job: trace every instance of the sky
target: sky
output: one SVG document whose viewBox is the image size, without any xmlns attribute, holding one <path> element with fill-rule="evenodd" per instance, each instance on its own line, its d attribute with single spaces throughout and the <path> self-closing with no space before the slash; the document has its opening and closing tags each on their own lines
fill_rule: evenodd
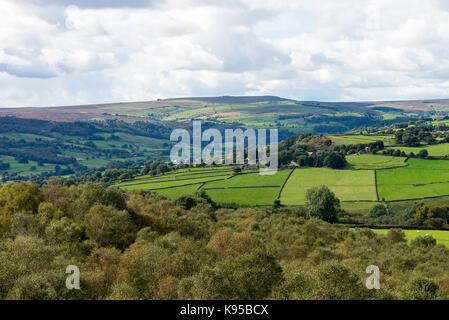
<svg viewBox="0 0 449 320">
<path fill-rule="evenodd" d="M 341 0 L 335 1 L 229 0 L 0 0 L 0 107 L 77 105 L 82 104 L 139 101 L 192 96 L 252 95 L 273 95 L 300 100 L 339 101 L 395 100 L 449 98 L 449 1 L 441 0 Z"/>
</svg>

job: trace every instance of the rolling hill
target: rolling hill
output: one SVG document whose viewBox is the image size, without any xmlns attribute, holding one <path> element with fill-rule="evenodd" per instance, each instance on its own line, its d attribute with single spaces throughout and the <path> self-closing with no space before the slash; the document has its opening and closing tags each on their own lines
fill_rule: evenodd
<svg viewBox="0 0 449 320">
<path fill-rule="evenodd" d="M 220 97 L 188 97 L 139 102 L 53 107 L 0 108 L 0 157 L 2 164 L 2 176 L 4 181 L 40 176 L 62 175 L 94 169 L 123 166 L 128 167 L 135 163 L 143 163 L 147 161 L 167 159 L 170 144 L 169 140 L 170 132 L 175 128 L 191 128 L 191 120 L 202 120 L 204 127 L 227 128 L 278 128 L 280 141 L 299 133 L 326 134 L 338 134 L 362 128 L 387 126 L 394 123 L 424 119 L 444 122 L 449 114 L 449 99 L 406 101 L 348 102 L 333 102 L 299 101 L 273 96 L 222 96 Z M 334 136 L 334 144 L 353 144 L 371 141 L 369 136 L 362 136 L 362 141 L 356 136 Z M 384 140 L 385 145 L 390 145 L 391 141 Z"/>
<path fill-rule="evenodd" d="M 236 126 L 285 129 L 293 134 L 300 132 L 317 133 L 341 133 L 360 126 L 405 121 L 426 116 L 445 116 L 449 114 L 449 99 L 405 101 L 349 102 L 333 102 L 299 101 L 272 96 L 223 96 L 221 97 L 196 97 L 176 98 L 152 101 L 71 106 L 36 108 L 32 107 L 22 108 L 0 108 L 0 117 L 9 116 L 24 118 L 67 122 L 76 121 L 108 120 L 115 119 L 129 122 L 140 121 L 156 122 L 160 121 L 189 122 L 193 119 L 199 119 L 210 122 Z"/>
</svg>

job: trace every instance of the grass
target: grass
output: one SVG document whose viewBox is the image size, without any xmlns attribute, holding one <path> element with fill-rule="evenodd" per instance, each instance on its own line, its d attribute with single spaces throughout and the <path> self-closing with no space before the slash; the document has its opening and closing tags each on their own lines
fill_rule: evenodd
<svg viewBox="0 0 449 320">
<path fill-rule="evenodd" d="M 374 181 L 374 172 L 370 170 L 357 171 L 351 170 L 334 170 L 326 168 L 297 168 L 288 181 L 281 195 L 281 203 L 287 205 L 300 205 L 305 203 L 305 196 L 308 189 L 324 185 L 328 186 L 330 190 L 334 192 L 339 199 L 343 201 L 358 200 L 376 200 L 376 195 Z"/>
<path fill-rule="evenodd" d="M 386 120 L 390 120 L 395 119 L 404 115 L 396 113 L 395 113 L 386 113 L 382 115 L 383 119 Z"/>
<path fill-rule="evenodd" d="M 424 236 L 427 234 L 435 238 L 437 242 L 438 243 L 442 244 L 449 248 L 449 231 L 431 230 L 403 230 L 406 236 L 407 241 L 409 242 L 415 238 L 419 236 Z M 389 229 L 373 229 L 371 230 L 378 234 L 384 235 L 388 233 Z"/>
<path fill-rule="evenodd" d="M 217 202 L 228 203 L 236 203 L 242 205 L 272 205 L 275 199 L 277 198 L 280 188 L 248 188 L 246 189 L 230 189 L 206 190 L 206 192 L 213 200 Z"/>
<path fill-rule="evenodd" d="M 0 135 L 2 137 L 6 137 L 10 139 L 14 139 L 19 140 L 23 139 L 27 141 L 34 141 L 35 139 L 50 140 L 54 140 L 54 138 L 46 136 L 32 134 L 24 133 L 3 133 L 1 134 Z"/>
<path fill-rule="evenodd" d="M 159 176 L 136 179 L 125 181 L 119 184 L 119 186 L 128 186 L 132 185 L 153 184 L 157 185 L 166 182 L 179 182 L 184 181 L 185 184 L 191 183 L 189 181 L 197 180 L 199 179 L 213 177 L 216 179 L 225 179 L 232 175 L 232 171 L 219 171 L 215 172 L 211 171 L 212 172 L 196 173 L 190 173 L 184 172 L 177 174 L 170 174 Z"/>
<path fill-rule="evenodd" d="M 308 189 L 325 185 L 329 187 L 341 201 L 376 201 L 375 178 L 373 169 L 377 169 L 377 178 L 379 198 L 390 201 L 449 195 L 449 160 L 437 160 L 409 159 L 406 167 L 403 158 L 387 156 L 363 154 L 359 156 L 347 156 L 350 168 L 366 170 L 335 170 L 327 168 L 297 168 L 286 183 L 281 195 L 281 203 L 285 205 L 301 205 L 305 203 L 305 196 Z M 216 201 L 226 203 L 235 203 L 243 205 L 271 205 L 278 195 L 281 187 L 291 171 L 287 170 L 282 170 L 271 176 L 262 176 L 257 171 L 234 176 L 229 167 L 206 167 L 184 169 L 157 176 L 144 176 L 117 184 L 121 188 L 129 190 L 138 189 L 144 189 L 155 190 L 172 198 L 195 190 L 201 187 Z M 366 214 L 375 203 L 371 202 L 342 202 L 342 208 L 351 212 Z M 390 169 L 381 169 L 394 166 L 404 166 L 400 168 Z M 268 188 L 250 188 L 262 186 Z M 398 206 L 410 204 L 404 202 Z"/>
<path fill-rule="evenodd" d="M 219 187 L 221 188 L 238 187 L 261 186 L 282 186 L 285 180 L 291 171 L 292 170 L 283 170 L 277 172 L 273 175 L 261 175 L 258 173 L 254 173 L 238 175 L 230 179 L 225 180 L 206 183 L 202 188 L 215 188 Z"/>
<path fill-rule="evenodd" d="M 377 141 L 383 141 L 385 145 L 389 145 L 393 144 L 394 140 L 394 136 L 384 135 L 374 136 L 362 135 L 337 135 L 333 136 L 329 136 L 329 137 L 335 145 L 341 145 L 362 144 L 366 144 L 371 143 Z"/>
<path fill-rule="evenodd" d="M 405 158 L 399 157 L 388 156 L 365 154 L 359 155 L 352 155 L 345 157 L 348 163 L 350 168 L 357 169 L 378 169 L 392 167 L 401 166 L 405 166 L 408 164 L 404 162 Z"/>
<path fill-rule="evenodd" d="M 206 167 L 202 168 L 192 168 L 182 169 L 164 174 L 155 176 L 146 175 L 130 180 L 121 182 L 115 185 L 126 190 L 133 190 L 137 189 L 152 190 L 156 191 L 169 197 L 177 197 L 183 194 L 189 193 L 197 189 L 203 183 L 216 180 L 223 180 L 229 177 L 233 174 L 232 170 L 228 167 Z"/>
<path fill-rule="evenodd" d="M 202 187 L 213 200 L 217 202 L 228 203 L 235 203 L 241 205 L 272 205 L 275 199 L 277 199 L 281 187 L 292 170 L 282 170 L 273 175 L 261 175 L 258 173 L 253 173 L 238 175 L 229 179 L 205 183 Z M 257 187 L 259 186 L 266 186 L 266 188 L 250 188 L 253 187 Z M 236 187 L 250 187 L 248 188 L 240 188 L 232 189 Z M 225 188 L 223 189 L 207 189 L 209 188 Z"/>
<path fill-rule="evenodd" d="M 441 157 L 448 156 L 449 154 L 449 143 L 441 143 L 443 144 L 429 145 L 428 145 L 420 147 L 391 147 L 390 149 L 399 150 L 403 151 L 407 154 L 411 153 L 412 151 L 415 155 L 418 154 L 421 150 L 425 149 L 429 152 L 429 156 Z"/>
<path fill-rule="evenodd" d="M 28 163 L 20 163 L 11 156 L 0 156 L 4 160 L 1 162 L 10 164 L 10 169 L 6 170 L 0 170 L 0 173 L 6 172 L 13 173 L 18 173 L 23 176 L 29 176 L 33 174 L 39 174 L 43 172 L 49 172 L 55 170 L 56 165 L 50 164 L 45 164 L 42 166 L 38 166 L 37 162 L 33 161 L 29 161 Z M 61 168 L 66 168 L 66 165 L 60 165 Z M 31 170 L 32 165 L 37 169 Z"/>
<path fill-rule="evenodd" d="M 229 176 L 209 176 L 192 179 L 184 180 L 179 180 L 167 181 L 165 180 L 161 181 L 145 182 L 137 184 L 136 183 L 126 184 L 119 184 L 118 186 L 126 190 L 144 189 L 149 190 L 168 188 L 186 185 L 197 184 L 201 184 L 201 183 L 219 179 L 224 179 Z"/>
<path fill-rule="evenodd" d="M 449 161 L 443 160 L 408 159 L 409 166 L 403 168 L 382 170 L 377 171 L 378 190 L 380 199 L 385 198 L 386 201 L 418 198 L 445 195 L 449 194 Z"/>
<path fill-rule="evenodd" d="M 372 208 L 374 206 L 378 203 L 376 202 L 341 202 L 340 204 L 341 208 L 348 212 L 355 213 L 363 215 L 367 215 Z"/>
<path fill-rule="evenodd" d="M 200 185 L 198 184 L 196 185 L 192 185 L 174 188 L 165 189 L 157 190 L 156 192 L 168 197 L 174 200 L 182 195 L 192 193 L 196 191 Z"/>
<path fill-rule="evenodd" d="M 61 155 L 67 157 L 72 157 L 78 160 L 79 163 L 88 167 L 95 168 L 106 167 L 111 161 L 141 160 L 157 158 L 160 159 L 168 156 L 163 155 L 165 151 L 169 149 L 170 142 L 166 140 L 134 135 L 120 132 L 108 133 L 100 133 L 95 135 L 104 137 L 107 140 L 97 140 L 91 141 L 98 147 L 93 150 L 86 150 L 84 145 L 87 141 L 84 137 L 65 135 L 55 132 L 51 132 L 52 137 L 23 133 L 6 133 L 0 135 L 12 139 L 23 139 L 27 141 L 34 141 L 35 139 L 50 140 L 60 139 L 62 146 L 67 146 L 80 148 L 76 150 L 68 148 L 62 148 Z M 36 162 L 31 161 L 27 164 L 19 164 L 14 158 L 4 155 L 0 155 L 4 162 L 10 163 L 10 169 L 0 171 L 0 173 L 10 173 L 28 177 L 33 174 L 39 174 L 43 172 L 47 172 L 54 171 L 56 165 L 46 163 L 41 167 L 37 166 Z M 113 156 L 112 158 L 107 157 L 103 154 L 105 149 L 118 149 L 130 152 L 130 157 L 125 158 L 121 158 Z M 118 141 L 108 139 L 112 134 L 120 138 Z M 125 148 L 123 145 L 131 146 L 135 149 Z M 36 170 L 31 170 L 31 166 L 36 166 Z M 61 169 L 67 166 L 60 165 Z"/>
<path fill-rule="evenodd" d="M 259 172 L 238 175 L 230 179 L 233 172 L 226 167 L 205 168 L 196 168 L 182 169 L 175 172 L 170 172 L 164 175 L 154 176 L 142 176 L 116 185 L 126 190 L 142 189 L 153 190 L 159 193 L 174 199 L 184 194 L 188 194 L 200 188 L 219 188 L 240 187 L 263 186 L 275 186 L 277 187 L 261 188 L 215 189 L 206 191 L 214 201 L 225 203 L 236 203 L 242 205 L 272 205 L 279 193 L 281 187 L 291 170 L 283 170 L 278 172 L 274 175 L 266 176 L 259 175 Z"/>
<path fill-rule="evenodd" d="M 385 198 L 386 201 L 408 199 L 417 199 L 427 197 L 440 196 L 449 195 L 449 183 L 444 183 L 440 184 L 432 184 L 417 186 L 413 185 L 393 186 L 378 186 L 379 194 L 379 199 Z"/>
<path fill-rule="evenodd" d="M 146 180 L 151 181 L 163 180 L 172 179 L 174 180 L 180 178 L 184 179 L 185 178 L 190 178 L 199 177 L 205 175 L 219 175 L 225 173 L 230 174 L 234 173 L 230 169 L 224 168 L 219 169 L 204 170 L 188 169 L 181 169 L 174 171 L 168 172 L 164 174 L 154 175 L 156 176 L 147 175 L 135 177 L 132 181 L 141 182 Z M 125 182 L 130 182 L 128 181 L 122 181 Z"/>
</svg>

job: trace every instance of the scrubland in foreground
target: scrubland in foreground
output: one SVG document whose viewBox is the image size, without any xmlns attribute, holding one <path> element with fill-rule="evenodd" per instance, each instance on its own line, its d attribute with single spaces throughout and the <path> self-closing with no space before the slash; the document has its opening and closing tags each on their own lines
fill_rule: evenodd
<svg viewBox="0 0 449 320">
<path fill-rule="evenodd" d="M 53 179 L 41 187 L 31 183 L 8 184 L 0 188 L 0 222 L 2 239 L 0 243 L 0 298 L 5 299 L 446 299 L 449 295 L 449 249 L 428 237 L 419 237 L 408 243 L 403 231 L 392 230 L 385 235 L 379 235 L 368 229 L 353 229 L 308 218 L 307 208 L 285 209 L 270 209 L 252 208 L 230 209 L 218 208 L 204 192 L 185 197 L 175 203 L 161 195 L 148 191 L 137 190 L 126 193 L 115 188 L 106 188 L 96 184 L 64 186 L 60 180 Z M 81 290 L 69 290 L 65 288 L 66 269 L 68 265 L 77 265 L 81 272 Z M 381 271 L 380 290 L 369 290 L 365 287 L 366 269 L 370 265 L 377 265 Z"/>
</svg>

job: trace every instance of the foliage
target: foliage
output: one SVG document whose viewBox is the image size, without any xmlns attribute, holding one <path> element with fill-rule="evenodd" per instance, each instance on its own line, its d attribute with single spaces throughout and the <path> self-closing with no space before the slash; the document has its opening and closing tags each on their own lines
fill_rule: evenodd
<svg viewBox="0 0 449 320">
<path fill-rule="evenodd" d="M 123 249 L 127 247 L 135 240 L 136 234 L 136 227 L 131 218 L 130 214 L 124 210 L 120 211 L 110 206 L 98 205 L 94 205 L 85 216 L 84 221 L 87 233 L 91 239 L 92 239 L 101 247 L 107 246 L 111 245 L 119 249 Z"/>
<path fill-rule="evenodd" d="M 431 236 L 425 235 L 427 236 L 419 236 L 415 238 L 411 241 L 411 245 L 417 247 L 425 248 L 432 247 L 436 245 L 436 239 Z"/>
<path fill-rule="evenodd" d="M 369 213 L 369 216 L 375 218 L 381 217 L 382 216 L 387 215 L 387 211 L 386 207 L 382 204 L 375 204 L 377 205 L 373 206 Z"/>
<path fill-rule="evenodd" d="M 328 187 L 323 186 L 318 188 L 309 189 L 306 194 L 306 207 L 310 216 L 332 223 L 336 222 L 338 220 L 337 215 L 340 204 L 339 198 L 336 198 L 334 193 L 330 191 Z"/>
<path fill-rule="evenodd" d="M 410 280 L 403 290 L 403 295 L 402 293 L 403 298 L 411 300 L 431 300 L 436 299 L 439 289 L 439 285 L 433 281 L 433 280 L 421 277 L 417 277 Z"/>
<path fill-rule="evenodd" d="M 175 204 L 176 204 L 186 209 L 190 209 L 200 204 L 207 204 L 211 206 L 213 208 L 217 207 L 216 206 L 215 202 L 210 198 L 204 190 L 199 190 L 201 191 L 197 191 L 192 194 L 188 195 L 184 195 L 180 197 L 175 200 Z"/>
<path fill-rule="evenodd" d="M 428 225 L 438 227 L 442 227 L 448 224 L 449 220 L 449 208 L 435 205 L 431 204 L 424 204 L 426 205 L 421 205 L 417 207 L 414 214 L 410 224 L 419 225 Z"/>
<path fill-rule="evenodd" d="M 324 161 L 324 166 L 334 169 L 338 169 L 342 168 L 345 164 L 345 160 L 343 156 L 340 154 L 336 153 L 332 153 L 328 155 L 327 155 Z"/>
<path fill-rule="evenodd" d="M 338 209 L 338 200 L 326 187 L 309 191 L 309 204 L 307 208 L 249 208 L 227 209 L 214 206 L 204 193 L 193 193 L 176 204 L 163 196 L 150 191 L 136 190 L 126 194 L 94 184 L 64 186 L 56 179 L 40 187 L 32 184 L 15 184 L 3 186 L 0 192 L 3 203 L 2 210 L 9 213 L 9 223 L 2 226 L 0 245 L 0 299 L 402 299 L 439 299 L 448 297 L 447 272 L 449 265 L 449 249 L 436 243 L 430 236 L 415 239 L 408 244 L 402 231 L 394 229 L 383 236 L 366 229 L 353 229 L 309 217 L 316 217 L 333 221 Z M 366 267 L 374 263 L 379 266 L 382 276 L 380 290 L 367 290 L 365 286 Z M 81 272 L 81 290 L 67 290 L 65 286 L 65 270 L 68 265 L 77 265 Z M 439 212 L 433 209 L 420 209 L 416 212 Z M 26 199 L 26 204 L 17 199 Z"/>
</svg>

